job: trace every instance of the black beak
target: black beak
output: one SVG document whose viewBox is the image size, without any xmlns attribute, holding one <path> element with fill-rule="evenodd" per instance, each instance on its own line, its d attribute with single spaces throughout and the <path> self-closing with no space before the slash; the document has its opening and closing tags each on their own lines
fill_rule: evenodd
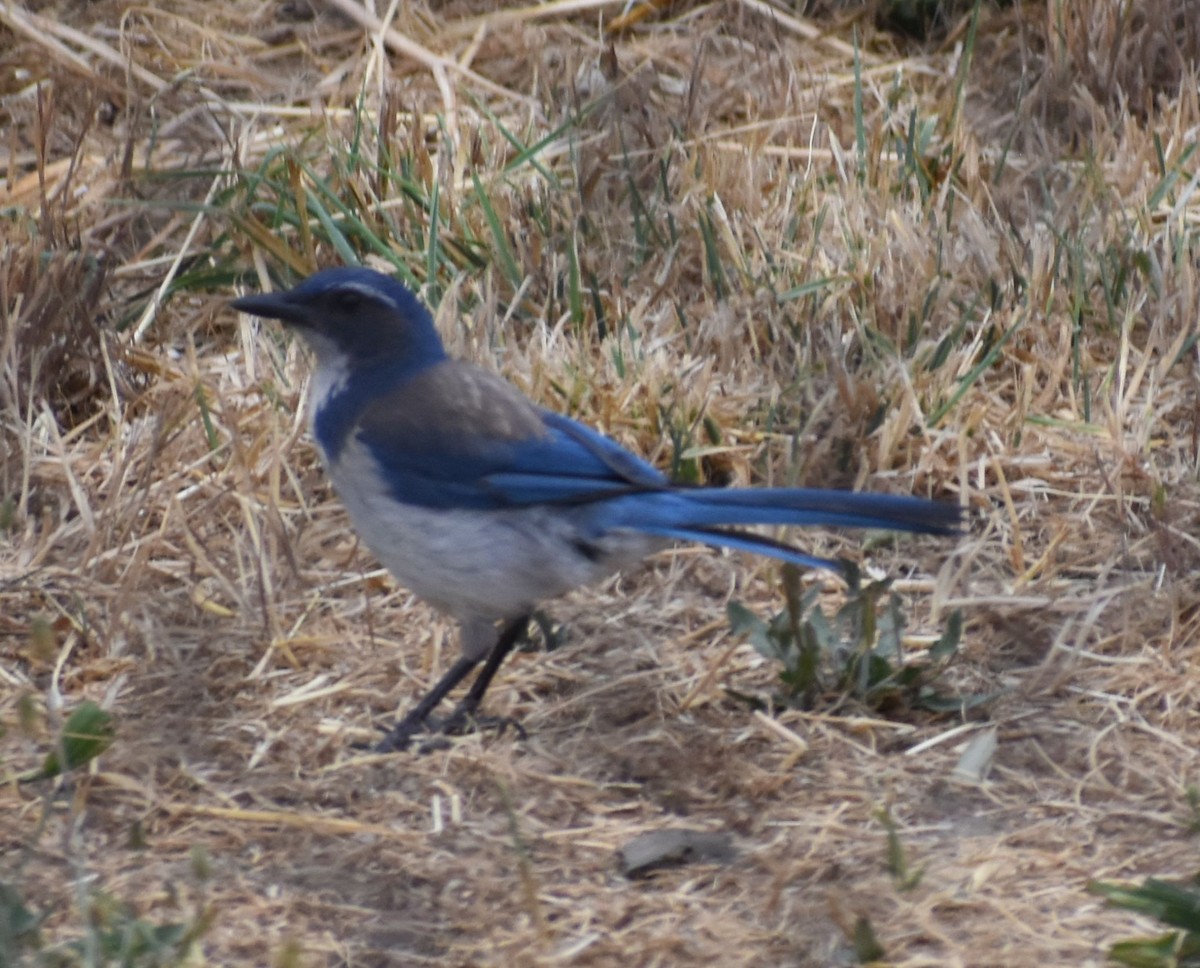
<svg viewBox="0 0 1200 968">
<path fill-rule="evenodd" d="M 291 300 L 289 292 L 245 296 L 231 301 L 230 305 L 239 311 L 266 318 L 277 319 L 288 325 L 301 326 L 309 325 L 308 308 Z"/>
</svg>

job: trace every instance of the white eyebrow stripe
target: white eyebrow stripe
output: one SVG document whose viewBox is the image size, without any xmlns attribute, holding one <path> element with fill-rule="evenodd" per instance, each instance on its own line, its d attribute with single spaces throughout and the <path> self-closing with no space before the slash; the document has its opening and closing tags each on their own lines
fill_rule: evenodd
<svg viewBox="0 0 1200 968">
<path fill-rule="evenodd" d="M 348 290 L 356 292 L 365 297 L 384 303 L 399 313 L 400 308 L 394 300 L 379 289 L 368 284 L 356 282 L 341 282 L 336 286 L 334 291 L 343 290 Z"/>
</svg>

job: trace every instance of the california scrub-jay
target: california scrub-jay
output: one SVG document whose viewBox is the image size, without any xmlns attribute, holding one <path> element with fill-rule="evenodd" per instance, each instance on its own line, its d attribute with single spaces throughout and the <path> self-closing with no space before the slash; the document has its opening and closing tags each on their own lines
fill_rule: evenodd
<svg viewBox="0 0 1200 968">
<path fill-rule="evenodd" d="M 903 496 L 794 488 L 725 489 L 674 485 L 656 468 L 585 425 L 536 406 L 498 375 L 448 357 L 428 311 L 402 283 L 367 268 L 333 268 L 318 272 L 290 291 L 241 297 L 231 304 L 242 312 L 280 320 L 300 333 L 317 356 L 310 389 L 311 427 L 328 472 L 361 538 L 401 584 L 460 623 L 462 655 L 423 699 L 389 732 L 379 749 L 399 750 L 426 728 L 433 709 L 480 661 L 485 663 L 465 697 L 440 729 L 460 729 L 471 720 L 493 676 L 524 630 L 536 603 L 607 575 L 674 541 L 691 541 L 763 554 L 802 566 L 837 567 L 834 563 L 754 533 L 731 529 L 753 525 L 819 525 L 954 534 L 961 518 L 958 505 Z"/>
</svg>

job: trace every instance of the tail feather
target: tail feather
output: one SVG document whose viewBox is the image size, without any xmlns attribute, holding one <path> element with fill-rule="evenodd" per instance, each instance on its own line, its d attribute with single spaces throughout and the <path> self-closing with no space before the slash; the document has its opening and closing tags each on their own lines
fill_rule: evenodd
<svg viewBox="0 0 1200 968">
<path fill-rule="evenodd" d="M 599 516 L 606 521 L 614 516 L 628 520 L 627 527 L 651 529 L 656 526 L 710 527 L 715 526 L 778 525 L 874 528 L 946 535 L 958 534 L 962 510 L 955 504 L 907 496 L 804 488 L 744 488 L 740 489 L 631 486 L 628 481 L 566 475 L 503 472 L 486 476 L 487 492 L 503 496 L 506 504 L 595 505 Z"/>
<path fill-rule="evenodd" d="M 837 562 L 805 553 L 794 546 L 750 533 L 724 529 L 761 525 L 843 527 L 948 535 L 959 534 L 963 514 L 958 505 L 912 497 L 812 489 L 675 489 L 614 498 L 605 502 L 607 524 L 675 540 L 691 541 L 762 554 L 804 566 L 838 568 Z"/>
<path fill-rule="evenodd" d="M 704 544 L 762 555 L 805 567 L 830 569 L 836 571 L 843 571 L 842 564 L 836 560 L 807 553 L 791 545 L 759 535 L 745 532 L 704 528 L 649 527 L 641 530 L 645 533 L 673 540 Z"/>
<path fill-rule="evenodd" d="M 906 496 L 813 489 L 774 488 L 762 489 L 702 489 L 673 490 L 612 499 L 607 503 L 619 506 L 630 527 L 666 526 L 686 528 L 724 526 L 771 525 L 877 528 L 922 533 L 953 535 L 960 531 L 962 512 L 959 505 Z"/>
</svg>

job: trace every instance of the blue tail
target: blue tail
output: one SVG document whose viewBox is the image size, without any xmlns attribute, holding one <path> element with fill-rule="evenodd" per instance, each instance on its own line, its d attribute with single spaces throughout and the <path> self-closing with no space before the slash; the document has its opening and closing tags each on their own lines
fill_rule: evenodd
<svg viewBox="0 0 1200 968">
<path fill-rule="evenodd" d="M 739 489 L 678 489 L 627 495 L 603 502 L 605 524 L 610 527 L 623 527 L 675 540 L 698 542 L 765 555 L 804 566 L 839 568 L 837 562 L 808 554 L 792 546 L 751 533 L 719 529 L 758 525 L 814 526 L 896 530 L 917 533 L 952 535 L 959 533 L 962 515 L 959 505 L 906 496 L 795 488 Z"/>
</svg>

